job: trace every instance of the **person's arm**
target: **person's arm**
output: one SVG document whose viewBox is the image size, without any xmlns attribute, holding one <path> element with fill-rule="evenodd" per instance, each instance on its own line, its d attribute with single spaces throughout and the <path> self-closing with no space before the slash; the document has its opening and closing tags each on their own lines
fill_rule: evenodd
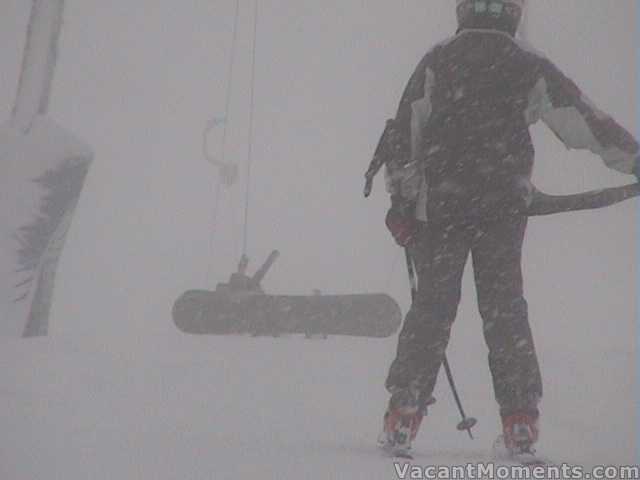
<svg viewBox="0 0 640 480">
<path fill-rule="evenodd" d="M 433 111 L 431 95 L 435 81 L 435 75 L 431 67 L 433 55 L 431 51 L 423 59 L 414 72 L 402 96 L 395 119 L 388 121 L 384 135 L 385 178 L 387 191 L 391 198 L 391 205 L 384 222 L 398 244 L 405 247 L 413 243 L 420 230 L 421 226 L 417 218 L 423 219 L 424 212 L 418 211 L 418 201 L 425 183 L 422 156 L 424 132 Z"/>
<path fill-rule="evenodd" d="M 608 167 L 626 174 L 638 174 L 639 152 L 639 145 L 636 139 L 624 128 L 608 115 L 597 108 L 581 91 L 572 80 L 567 77 L 553 64 L 546 59 L 541 62 L 539 79 L 530 95 L 528 113 L 530 124 L 541 119 L 569 149 L 587 149 L 601 157 Z"/>
<path fill-rule="evenodd" d="M 387 192 L 391 195 L 393 201 L 401 201 L 407 203 L 416 203 L 423 181 L 423 168 L 421 157 L 423 131 L 433 111 L 431 96 L 435 80 L 435 75 L 432 69 L 432 52 L 424 57 L 415 70 L 408 83 L 402 96 L 395 119 L 388 126 L 387 152 L 390 160 L 386 162 L 385 176 Z"/>
</svg>

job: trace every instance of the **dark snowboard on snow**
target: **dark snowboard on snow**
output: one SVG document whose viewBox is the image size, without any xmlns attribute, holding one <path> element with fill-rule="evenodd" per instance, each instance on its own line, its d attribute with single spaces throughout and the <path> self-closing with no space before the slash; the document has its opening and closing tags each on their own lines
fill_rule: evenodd
<svg viewBox="0 0 640 480">
<path fill-rule="evenodd" d="M 397 331 L 401 323 L 401 311 L 394 299 L 385 294 L 323 295 L 267 295 L 256 292 L 232 293 L 202 290 L 188 290 L 174 304 L 172 312 L 174 323 L 183 333 L 220 335 L 237 334 L 272 335 L 287 334 L 326 335 L 342 335 L 368 337 L 389 337 Z"/>
</svg>

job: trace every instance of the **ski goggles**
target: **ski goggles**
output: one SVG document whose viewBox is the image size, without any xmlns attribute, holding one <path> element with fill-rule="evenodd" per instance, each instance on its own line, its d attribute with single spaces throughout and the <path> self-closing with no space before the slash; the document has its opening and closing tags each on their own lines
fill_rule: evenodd
<svg viewBox="0 0 640 480">
<path fill-rule="evenodd" d="M 518 2 L 514 2 L 501 0 L 472 0 L 466 4 L 466 8 L 470 9 L 475 14 L 488 14 L 497 17 L 501 16 L 504 12 L 508 15 L 514 17 L 519 16 L 522 12 L 521 6 Z"/>
</svg>

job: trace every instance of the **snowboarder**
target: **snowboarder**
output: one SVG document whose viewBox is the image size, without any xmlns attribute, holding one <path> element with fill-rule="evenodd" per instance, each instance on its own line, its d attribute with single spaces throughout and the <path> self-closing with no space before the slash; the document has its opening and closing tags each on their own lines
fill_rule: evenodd
<svg viewBox="0 0 640 480">
<path fill-rule="evenodd" d="M 531 50 L 516 37 L 526 0 L 456 0 L 458 27 L 456 35 L 430 50 L 418 65 L 403 94 L 396 117 L 389 121 L 376 155 L 386 155 L 384 159 L 374 158 L 367 176 L 369 187 L 372 168 L 384 161 L 391 206 L 384 221 L 398 244 L 408 249 L 416 265 L 419 280 L 417 294 L 406 317 L 385 385 L 391 396 L 385 416 L 382 442 L 396 454 L 406 453 L 419 428 L 434 389 L 460 299 L 463 269 L 470 252 L 494 389 L 502 421 L 502 440 L 510 456 L 531 456 L 538 437 L 539 402 L 544 390 L 529 323 L 521 270 L 521 251 L 528 218 L 518 213 L 531 199 L 530 177 L 535 154 L 528 127 L 541 119 L 568 148 L 587 149 L 600 156 L 607 166 L 625 174 L 639 174 L 638 142 L 609 116 L 597 109 L 572 81 L 549 60 Z"/>
</svg>

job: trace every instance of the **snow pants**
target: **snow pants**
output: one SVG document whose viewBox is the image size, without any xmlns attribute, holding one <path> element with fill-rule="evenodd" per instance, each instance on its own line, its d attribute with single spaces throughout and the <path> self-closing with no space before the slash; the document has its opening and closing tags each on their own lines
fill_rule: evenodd
<svg viewBox="0 0 640 480">
<path fill-rule="evenodd" d="M 432 394 L 448 342 L 460 299 L 463 270 L 470 252 L 471 253 L 480 314 L 483 322 L 485 340 L 489 350 L 489 365 L 492 376 L 495 395 L 502 417 L 517 413 L 526 413 L 538 418 L 538 401 L 542 396 L 542 382 L 528 317 L 527 303 L 524 297 L 521 264 L 522 246 L 527 223 L 527 217 L 514 216 L 492 222 L 461 225 L 428 225 L 410 250 L 418 275 L 418 290 L 400 333 L 396 357 L 391 367 L 385 384 L 390 393 L 398 389 L 410 388 L 418 392 L 422 398 L 429 398 Z"/>
</svg>

